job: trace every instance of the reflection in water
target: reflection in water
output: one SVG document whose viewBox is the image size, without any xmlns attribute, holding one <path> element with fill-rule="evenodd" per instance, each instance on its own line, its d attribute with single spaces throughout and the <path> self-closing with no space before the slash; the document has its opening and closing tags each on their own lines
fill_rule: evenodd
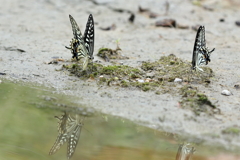
<svg viewBox="0 0 240 160">
<path fill-rule="evenodd" d="M 64 116 L 63 114 L 60 118 L 56 116 L 54 117 L 58 119 L 59 119 L 58 126 L 58 131 L 59 133 L 57 138 L 54 144 L 49 153 L 49 155 L 55 154 L 54 153 L 58 150 L 59 150 L 62 145 L 66 142 L 67 142 L 67 158 L 70 159 L 73 155 L 77 146 L 80 135 L 81 129 L 83 125 L 84 118 L 77 114 L 74 114 L 74 116 L 69 113 L 64 112 Z"/>
<path fill-rule="evenodd" d="M 195 148 L 190 146 L 190 144 L 188 143 L 184 143 L 186 144 L 182 144 L 179 146 L 176 158 L 176 160 L 190 160 L 192 156 L 195 151 Z"/>
<path fill-rule="evenodd" d="M 180 141 L 186 141 L 189 139 L 175 134 L 171 134 L 138 125 L 127 120 L 95 112 L 91 108 L 71 103 L 75 98 L 51 93 L 41 88 L 33 88 L 15 84 L 3 82 L 0 86 L 0 160 L 62 160 L 66 159 L 66 150 L 60 149 L 66 141 L 68 148 L 68 159 L 72 156 L 72 160 L 128 160 L 171 160 L 175 159 L 180 160 L 186 160 L 192 158 L 192 160 L 210 160 L 209 157 L 219 160 L 222 159 L 227 160 L 228 159 L 236 160 L 240 158 L 235 156 L 239 152 L 239 148 L 236 148 L 237 152 L 227 151 L 217 146 L 206 146 L 191 138 L 198 146 L 197 153 L 193 153 L 195 149 L 186 144 L 181 146 L 178 145 Z M 58 120 L 59 120 L 58 131 L 55 129 L 56 121 L 52 121 L 53 115 L 59 115 Z M 88 124 L 84 126 L 93 134 L 88 134 L 85 132 L 80 133 L 83 126 L 83 122 Z M 57 153 L 52 156 L 48 156 L 49 150 L 52 147 L 50 154 Z M 77 145 L 81 133 L 81 142 Z M 177 159 L 176 154 L 178 146 L 179 148 Z M 56 133 L 51 136 L 47 133 Z M 66 111 L 66 113 L 62 115 L 62 111 Z M 59 137 L 56 139 L 56 134 Z M 76 146 L 79 148 L 76 151 Z"/>
</svg>

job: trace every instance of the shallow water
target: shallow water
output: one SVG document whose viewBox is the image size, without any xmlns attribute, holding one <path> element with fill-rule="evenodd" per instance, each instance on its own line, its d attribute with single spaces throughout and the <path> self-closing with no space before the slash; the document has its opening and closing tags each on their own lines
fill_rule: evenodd
<svg viewBox="0 0 240 160">
<path fill-rule="evenodd" d="M 58 135 L 58 121 L 54 116 L 60 117 L 65 110 L 67 114 L 84 116 L 84 124 L 81 128 L 80 138 L 74 154 L 71 159 L 74 160 L 80 159 L 93 160 L 118 160 L 122 159 L 127 160 L 139 160 L 143 159 L 160 160 L 175 160 L 179 146 L 183 142 L 179 136 L 174 134 L 158 131 L 138 125 L 127 120 L 98 113 L 91 109 L 87 108 L 71 103 L 71 98 L 56 94 L 43 88 L 33 87 L 7 82 L 0 83 L 0 128 L 1 132 L 0 137 L 0 159 L 3 160 L 56 160 L 67 159 L 67 144 L 65 144 L 53 155 L 48 154 Z M 222 155 L 229 157 L 223 159 L 238 159 L 233 152 L 222 149 L 222 147 L 204 146 L 200 144 L 191 144 L 189 148 L 194 147 L 195 152 L 192 157 L 193 160 L 208 159 L 215 156 Z"/>
</svg>

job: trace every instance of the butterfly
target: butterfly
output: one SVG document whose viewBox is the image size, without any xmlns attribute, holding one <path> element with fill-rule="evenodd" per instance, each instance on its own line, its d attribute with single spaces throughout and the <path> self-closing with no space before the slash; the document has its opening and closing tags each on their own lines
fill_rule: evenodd
<svg viewBox="0 0 240 160">
<path fill-rule="evenodd" d="M 197 32 L 197 33 L 196 37 L 193 51 L 192 64 L 192 69 L 195 70 L 196 70 L 196 68 L 201 71 L 203 71 L 199 66 L 204 64 L 206 65 L 211 61 L 210 58 L 211 53 L 216 49 L 214 47 L 210 52 L 209 50 L 206 46 L 205 35 L 205 28 L 204 26 L 200 26 Z"/>
<path fill-rule="evenodd" d="M 178 149 L 177 155 L 176 156 L 176 160 L 190 160 L 192 156 L 195 151 L 195 149 L 196 148 L 192 147 L 191 146 L 188 142 L 187 144 L 185 143 L 183 144 L 181 144 Z"/>
<path fill-rule="evenodd" d="M 88 18 L 84 34 L 83 36 L 79 28 L 79 27 L 74 19 L 70 14 L 69 17 L 71 24 L 74 38 L 70 42 L 70 47 L 65 46 L 66 48 L 71 50 L 72 56 L 73 54 L 72 58 L 76 58 L 77 60 L 82 59 L 83 59 L 83 70 L 86 70 L 87 66 L 89 62 L 90 61 L 94 59 L 93 55 L 94 47 L 94 22 L 92 14 L 90 14 Z"/>
<path fill-rule="evenodd" d="M 67 142 L 67 158 L 70 159 L 73 155 L 74 153 L 79 140 L 81 129 L 83 125 L 83 119 L 81 119 L 79 115 L 76 114 L 74 119 L 68 113 L 64 112 L 64 115 L 60 116 L 62 117 L 58 117 L 56 116 L 55 118 L 59 119 L 58 126 L 58 131 L 59 133 L 57 138 L 49 153 L 50 156 L 60 149 L 61 146 L 66 142 Z"/>
</svg>

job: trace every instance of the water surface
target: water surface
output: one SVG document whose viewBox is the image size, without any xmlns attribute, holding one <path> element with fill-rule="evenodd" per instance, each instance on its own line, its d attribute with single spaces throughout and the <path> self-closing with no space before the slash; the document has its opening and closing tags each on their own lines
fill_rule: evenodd
<svg viewBox="0 0 240 160">
<path fill-rule="evenodd" d="M 91 109 L 71 103 L 71 97 L 55 94 L 47 89 L 40 87 L 36 87 L 26 86 L 19 84 L 4 82 L 0 84 L 0 132 L 0 160 L 63 160 L 67 159 L 67 144 L 65 144 L 53 155 L 48 154 L 58 135 L 58 121 L 54 116 L 60 117 L 65 112 L 74 115 L 84 116 L 84 124 L 81 129 L 80 138 L 74 154 L 72 160 L 134 160 L 175 160 L 178 151 L 179 145 L 183 143 L 180 136 L 170 133 L 155 130 L 141 126 L 124 119 L 98 113 Z M 190 145 L 195 151 L 192 157 L 193 160 L 201 160 L 220 155 L 229 155 L 234 157 L 234 153 L 222 149 L 223 147 L 204 146 L 200 143 Z"/>
</svg>

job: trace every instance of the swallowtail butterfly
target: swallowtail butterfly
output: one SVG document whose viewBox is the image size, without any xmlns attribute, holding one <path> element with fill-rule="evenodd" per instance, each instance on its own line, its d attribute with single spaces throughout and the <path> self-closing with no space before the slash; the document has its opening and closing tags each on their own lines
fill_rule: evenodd
<svg viewBox="0 0 240 160">
<path fill-rule="evenodd" d="M 73 55 L 72 58 L 76 58 L 77 60 L 82 59 L 83 59 L 83 70 L 85 70 L 88 64 L 89 60 L 93 60 L 94 42 L 94 22 L 92 14 L 90 14 L 88 18 L 84 34 L 83 36 L 79 28 L 79 27 L 73 17 L 70 14 L 69 16 L 72 27 L 73 34 L 74 38 L 70 42 L 70 47 L 68 47 L 66 46 L 67 49 L 70 49 Z"/>
<path fill-rule="evenodd" d="M 194 151 L 195 153 L 195 148 L 193 147 L 191 147 L 191 145 L 187 143 L 188 144 L 181 144 L 178 149 L 177 155 L 176 156 L 176 160 L 190 160 L 193 155 Z"/>
<path fill-rule="evenodd" d="M 199 66 L 204 64 L 207 65 L 210 61 L 210 57 L 211 53 L 216 49 L 214 47 L 210 52 L 209 50 L 206 46 L 205 35 L 205 28 L 204 26 L 200 26 L 197 32 L 197 33 L 196 37 L 193 51 L 192 64 L 192 69 L 195 70 L 196 70 L 196 68 L 201 71 L 203 71 Z"/>
<path fill-rule="evenodd" d="M 81 119 L 79 115 L 76 114 L 74 119 L 69 115 L 71 114 L 69 114 L 65 112 L 60 118 L 56 116 L 57 119 L 59 119 L 58 126 L 58 131 L 59 133 L 57 138 L 49 153 L 50 156 L 60 149 L 61 146 L 66 142 L 67 142 L 67 158 L 70 159 L 73 155 L 77 146 L 80 135 L 81 129 L 83 125 L 83 119 Z"/>
</svg>

